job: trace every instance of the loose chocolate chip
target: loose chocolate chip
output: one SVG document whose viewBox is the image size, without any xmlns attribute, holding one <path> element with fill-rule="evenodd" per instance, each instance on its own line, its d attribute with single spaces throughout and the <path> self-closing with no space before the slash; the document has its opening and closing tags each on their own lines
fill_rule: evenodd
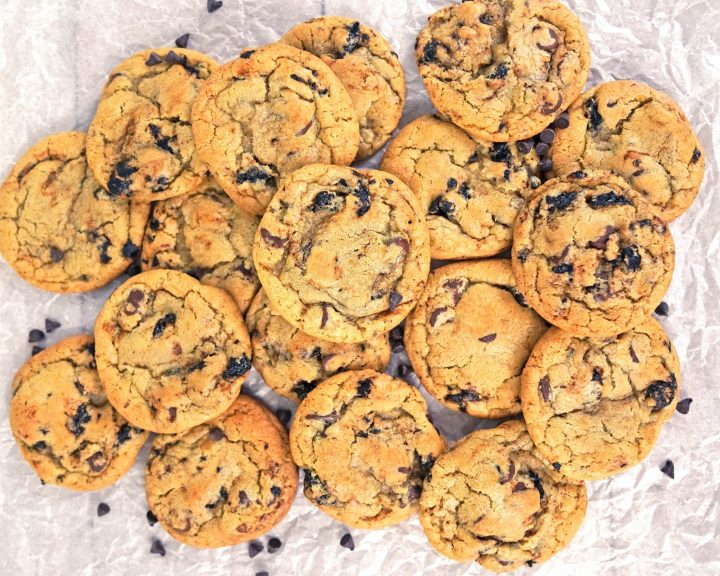
<svg viewBox="0 0 720 576">
<path fill-rule="evenodd" d="M 535 149 L 538 155 L 542 157 L 544 157 L 548 155 L 550 149 L 547 143 L 543 142 L 540 142 L 536 144 Z"/>
<path fill-rule="evenodd" d="M 190 34 L 186 33 L 175 39 L 175 43 L 176 47 L 181 48 L 187 48 L 189 42 Z"/>
<path fill-rule="evenodd" d="M 291 420 L 292 414 L 290 410 L 281 408 L 274 411 L 277 417 L 283 425 L 287 426 Z"/>
<path fill-rule="evenodd" d="M 518 151 L 522 154 L 527 154 L 533 150 L 534 144 L 534 140 L 525 140 L 517 142 L 516 146 Z"/>
<path fill-rule="evenodd" d="M 672 461 L 670 460 L 666 460 L 666 461 L 661 468 L 661 471 L 672 479 L 674 479 L 674 465 Z"/>
<path fill-rule="evenodd" d="M 53 263 L 57 263 L 63 260 L 65 253 L 64 251 L 54 246 L 50 246 L 50 256 Z"/>
<path fill-rule="evenodd" d="M 214 428 L 211 428 L 208 434 L 209 438 L 213 440 L 213 441 L 217 441 L 222 440 L 225 436 L 223 430 L 217 427 L 212 427 Z"/>
<path fill-rule="evenodd" d="M 39 342 L 45 338 L 45 334 L 42 330 L 36 329 L 30 329 L 28 336 L 28 342 L 31 343 Z"/>
<path fill-rule="evenodd" d="M 675 375 L 671 373 L 670 375 L 670 379 L 666 381 L 658 380 L 652 382 L 645 390 L 645 397 L 654 401 L 653 412 L 663 409 L 672 403 L 674 399 L 677 386 L 677 383 Z"/>
<path fill-rule="evenodd" d="M 101 517 L 109 513 L 111 509 L 110 510 L 110 506 L 106 503 L 102 502 L 98 504 L 97 510 L 97 514 L 100 518 Z"/>
<path fill-rule="evenodd" d="M 552 465 L 555 470 L 558 471 L 561 469 L 561 464 L 558 462 L 554 462 Z"/>
<path fill-rule="evenodd" d="M 599 112 L 597 103 L 596 99 L 593 97 L 587 101 L 586 106 L 588 114 L 589 121 L 589 125 L 592 131 L 596 131 L 602 123 L 603 121 L 602 117 Z"/>
<path fill-rule="evenodd" d="M 346 533 L 341 537 L 340 541 L 340 545 L 352 551 L 355 549 L 355 544 L 352 536 L 350 533 Z"/>
<path fill-rule="evenodd" d="M 426 64 L 435 61 L 437 58 L 437 50 L 442 44 L 438 41 L 433 39 L 426 43 L 423 48 L 423 54 L 420 60 L 420 64 Z"/>
<path fill-rule="evenodd" d="M 150 549 L 150 553 L 157 554 L 161 556 L 165 556 L 166 552 L 165 548 L 161 541 L 157 539 L 153 539 L 152 544 Z"/>
<path fill-rule="evenodd" d="M 391 312 L 395 311 L 400 304 L 403 300 L 403 296 L 398 292 L 393 290 L 389 294 L 389 301 L 388 310 Z"/>
<path fill-rule="evenodd" d="M 578 194 L 577 192 L 564 192 L 555 196 L 545 196 L 545 200 L 548 206 L 549 213 L 566 210 L 570 206 L 571 206 L 576 199 Z"/>
<path fill-rule="evenodd" d="M 656 308 L 655 310 L 655 314 L 666 317 L 669 315 L 669 306 L 666 302 L 662 301 Z"/>
<path fill-rule="evenodd" d="M 308 209 L 314 213 L 322 210 L 324 211 L 337 212 L 341 206 L 335 201 L 337 197 L 334 193 L 326 191 L 320 191 L 313 199 L 312 203 Z"/>
<path fill-rule="evenodd" d="M 632 201 L 625 196 L 616 194 L 614 191 L 611 191 L 597 195 L 587 197 L 586 201 L 589 206 L 594 209 L 610 206 L 621 205 L 632 205 Z"/>
<path fill-rule="evenodd" d="M 371 379 L 363 379 L 358 382 L 356 395 L 359 397 L 364 398 L 368 396 L 371 390 L 373 383 Z"/>
<path fill-rule="evenodd" d="M 35 345 L 34 345 L 31 350 L 31 355 L 33 356 L 44 350 L 45 348 L 41 346 Z"/>
<path fill-rule="evenodd" d="M 508 67 L 504 63 L 497 66 L 492 73 L 488 74 L 487 77 L 489 79 L 502 79 L 506 77 L 508 72 Z"/>
<path fill-rule="evenodd" d="M 680 413 L 684 415 L 688 414 L 690 407 L 691 403 L 693 402 L 693 398 L 686 398 L 679 401 L 676 406 L 676 410 Z"/>
<path fill-rule="evenodd" d="M 552 160 L 549 158 L 544 158 L 538 163 L 538 167 L 540 171 L 545 172 L 549 172 L 552 170 L 553 166 Z"/>
<path fill-rule="evenodd" d="M 564 263 L 559 265 L 553 266 L 551 269 L 553 273 L 560 274 L 564 274 L 566 273 L 572 275 L 574 270 L 573 264 L 569 263 Z"/>
<path fill-rule="evenodd" d="M 639 253 L 637 245 L 630 245 L 632 246 L 622 247 L 620 254 L 620 260 L 625 263 L 629 271 L 635 271 L 639 269 L 641 265 L 641 257 Z"/>
<path fill-rule="evenodd" d="M 701 156 L 701 151 L 697 148 L 695 148 L 692 155 L 691 159 L 691 163 L 695 163 L 699 160 Z"/>
<path fill-rule="evenodd" d="M 226 369 L 223 373 L 223 378 L 227 380 L 231 380 L 244 375 L 251 369 L 251 363 L 248 357 L 243 352 L 241 358 L 229 357 Z"/>
<path fill-rule="evenodd" d="M 91 418 L 87 411 L 86 404 L 83 403 L 78 406 L 74 415 L 69 421 L 67 425 L 68 430 L 73 433 L 76 437 L 81 435 L 85 430 L 84 424 L 90 422 Z"/>
<path fill-rule="evenodd" d="M 129 440 L 130 436 L 131 429 L 128 423 L 124 423 L 118 431 L 117 436 L 117 444 L 121 444 Z"/>
<path fill-rule="evenodd" d="M 279 538 L 275 537 L 273 537 L 268 540 L 268 551 L 269 553 L 273 553 L 280 549 L 282 546 L 282 542 Z"/>
<path fill-rule="evenodd" d="M 253 558 L 264 550 L 264 546 L 261 542 L 255 541 L 251 541 L 248 546 L 248 553 L 250 558 Z"/>
<path fill-rule="evenodd" d="M 146 514 L 146 517 L 148 522 L 150 526 L 154 526 L 158 521 L 158 519 L 156 515 L 150 510 L 148 510 Z"/>
<path fill-rule="evenodd" d="M 542 484 L 541 480 L 538 474 L 531 470 L 529 470 L 528 473 L 532 481 L 534 486 L 538 491 L 541 499 L 545 499 L 545 493 Z"/>
<path fill-rule="evenodd" d="M 241 184 L 247 182 L 254 184 L 258 182 L 262 182 L 267 183 L 275 180 L 272 175 L 257 167 L 253 166 L 244 171 L 238 172 L 236 175 L 236 183 Z"/>
<path fill-rule="evenodd" d="M 162 58 L 156 53 L 155 52 L 151 52 L 145 63 L 146 66 L 154 66 L 162 62 Z"/>
<path fill-rule="evenodd" d="M 269 572 L 267 571 L 260 571 L 255 573 L 255 576 L 269 576 Z"/>
<path fill-rule="evenodd" d="M 157 338 L 161 336 L 164 332 L 167 327 L 175 324 L 176 320 L 176 315 L 173 313 L 168 313 L 163 317 L 159 320 L 158 320 L 153 329 L 152 338 Z"/>
<path fill-rule="evenodd" d="M 267 229 L 261 227 L 260 232 L 262 237 L 265 242 L 275 248 L 281 248 L 287 243 L 288 239 L 286 238 L 281 238 L 277 236 L 272 235 Z"/>
<path fill-rule="evenodd" d="M 543 399 L 545 402 L 549 401 L 550 395 L 550 386 L 548 377 L 545 376 L 540 379 L 539 384 L 539 389 Z"/>
<path fill-rule="evenodd" d="M 447 218 L 455 211 L 455 205 L 441 195 L 434 198 L 431 203 L 428 209 L 428 214 L 433 215 L 438 215 Z"/>
<path fill-rule="evenodd" d="M 221 0 L 207 0 L 207 9 L 208 13 L 212 13 L 220 9 L 223 5 L 223 1 Z"/>
<path fill-rule="evenodd" d="M 512 156 L 511 151 L 507 143 L 502 142 L 498 143 L 494 143 L 492 149 L 490 153 L 490 159 L 495 162 L 510 162 Z"/>
<path fill-rule="evenodd" d="M 497 336 L 497 334 L 495 333 L 491 333 L 479 338 L 479 341 L 485 343 L 489 343 L 495 340 Z"/>
</svg>

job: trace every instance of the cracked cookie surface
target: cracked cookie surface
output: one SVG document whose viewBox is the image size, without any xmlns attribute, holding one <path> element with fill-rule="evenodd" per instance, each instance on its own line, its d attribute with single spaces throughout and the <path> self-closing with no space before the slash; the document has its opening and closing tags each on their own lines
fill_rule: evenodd
<svg viewBox="0 0 720 576">
<path fill-rule="evenodd" d="M 124 272 L 137 256 L 149 210 L 147 206 L 112 197 L 95 181 L 86 161 L 85 134 L 80 132 L 65 132 L 52 135 L 38 142 L 22 156 L 0 189 L 0 252 L 21 278 L 35 286 L 52 292 L 84 292 L 103 286 Z"/>
<path fill-rule="evenodd" d="M 115 410 L 108 400 L 99 379 L 95 365 L 93 337 L 87 335 L 76 335 L 65 339 L 34 356 L 21 367 L 13 380 L 9 414 L 11 429 L 22 454 L 44 484 L 51 484 L 79 491 L 101 489 L 114 483 L 131 468 L 148 435 L 145 431 L 133 427 Z"/>
<path fill-rule="evenodd" d="M 146 492 L 150 507 L 164 528 L 177 540 L 195 547 L 210 548 L 229 546 L 261 536 L 279 523 L 289 510 L 296 495 L 298 472 L 289 452 L 287 433 L 276 417 L 258 402 L 242 394 L 225 413 L 182 434 L 157 436 L 152 446 L 146 470 Z"/>
<path fill-rule="evenodd" d="M 557 130 L 552 150 L 553 167 L 558 174 L 565 174 L 584 169 L 599 169 L 610 170 L 622 176 L 652 204 L 664 220 L 671 221 L 687 210 L 696 196 L 704 175 L 705 159 L 703 149 L 683 111 L 670 97 L 644 84 L 632 81 L 613 81 L 596 86 L 577 99 L 568 110 L 570 123 L 567 129 Z"/>
<path fill-rule="evenodd" d="M 521 392 L 523 411 L 530 435 L 541 454 L 564 475 L 574 480 L 597 480 L 619 473 L 636 464 L 648 455 L 659 435 L 662 427 L 671 417 L 680 394 L 680 364 L 675 350 L 660 324 L 655 319 L 648 319 L 637 327 L 614 338 L 600 339 L 573 336 L 555 328 L 550 329 L 535 348 L 523 372 Z"/>
<path fill-rule="evenodd" d="M 140 202 L 148 202 L 180 195 L 192 190 L 203 182 L 207 169 L 198 156 L 190 122 L 191 106 L 200 87 L 218 64 L 208 56 L 191 50 L 177 48 L 143 50 L 125 60 L 112 71 L 106 84 L 88 133 L 88 161 L 96 178 L 113 196 L 128 197 Z"/>
<path fill-rule="evenodd" d="M 578 172 L 549 181 L 536 191 L 521 211 L 516 223 L 512 256 L 513 269 L 519 289 L 533 308 L 549 322 L 570 333 L 587 336 L 613 336 L 628 330 L 648 317 L 660 302 L 670 283 L 674 266 L 674 243 L 668 227 L 657 215 L 653 207 L 622 178 L 607 172 Z"/>
<path fill-rule="evenodd" d="M 511 246 L 514 221 L 525 200 L 540 183 L 539 159 L 535 150 L 523 155 L 518 150 L 515 144 L 480 142 L 474 140 L 459 127 L 431 116 L 423 116 L 406 125 L 389 145 L 382 160 L 381 169 L 396 175 L 416 193 L 425 211 L 430 234 L 431 254 L 434 259 L 463 259 L 492 256 Z"/>
<path fill-rule="evenodd" d="M 154 203 L 145 232 L 142 249 L 142 269 L 164 268 L 182 271 L 198 279 L 201 283 L 221 288 L 229 292 L 236 301 L 241 311 L 245 313 L 260 284 L 252 261 L 252 245 L 260 218 L 241 210 L 214 181 L 210 179 L 187 195 Z"/>
<path fill-rule="evenodd" d="M 365 342 L 349 344 L 333 343 L 306 334 L 285 321 L 282 316 L 273 311 L 264 291 L 260 290 L 254 299 L 246 315 L 246 321 L 253 349 L 253 365 L 262 376 L 265 383 L 278 393 L 297 403 L 301 401 L 322 381 L 340 372 L 367 368 L 379 371 L 384 370 L 390 358 L 390 346 L 387 333 L 378 335 Z"/>
<path fill-rule="evenodd" d="M 442 554 L 456 561 L 475 561 L 488 570 L 503 572 L 546 561 L 569 543 L 582 523 L 586 507 L 586 490 L 584 484 L 570 482 L 544 462 L 534 447 L 523 423 L 519 421 L 508 421 L 493 429 L 478 430 L 463 439 L 437 460 L 425 482 L 420 502 L 420 522 L 431 545 Z"/>
<path fill-rule="evenodd" d="M 305 165 L 320 162 L 342 165 L 350 164 L 357 154 L 359 139 L 359 126 L 348 92 L 328 66 L 312 54 L 284 44 L 274 44 L 260 48 L 244 50 L 237 59 L 220 67 L 202 88 L 193 106 L 192 116 L 193 130 L 199 153 L 220 185 L 241 208 L 255 214 L 263 214 L 282 178 L 291 172 Z"/>
<path fill-rule="evenodd" d="M 368 158 L 385 144 L 400 121 L 405 101 L 405 82 L 404 73 L 397 55 L 392 49 L 388 41 L 374 29 L 348 17 L 336 16 L 325 16 L 296 25 L 282 37 L 281 42 L 309 52 L 321 58 L 338 77 L 349 93 L 360 127 L 360 144 L 356 160 Z"/>
<path fill-rule="evenodd" d="M 298 170 L 286 178 L 262 219 L 255 240 L 253 256 L 260 280 L 273 308 L 292 324 L 310 335 L 334 342 L 361 342 L 388 331 L 401 322 L 414 306 L 428 275 L 430 258 L 428 234 L 420 204 L 411 190 L 396 177 L 384 172 L 326 165 L 311 165 Z"/>
<path fill-rule="evenodd" d="M 589 43 L 582 25 L 575 14 L 558 2 L 551 0 L 479 0 L 446 7 L 431 15 L 416 41 L 416 57 L 419 70 L 431 100 L 440 113 L 465 130 L 473 137 L 498 142 L 516 141 L 535 135 L 557 118 L 579 95 L 587 79 L 590 63 Z"/>
<path fill-rule="evenodd" d="M 418 391 L 405 382 L 371 370 L 364 370 L 338 374 L 319 384 L 298 407 L 290 432 L 290 446 L 295 462 L 304 469 L 304 492 L 306 497 L 325 513 L 351 527 L 374 529 L 396 524 L 410 517 L 417 509 L 423 481 L 436 459 L 444 450 L 445 443 L 428 419 L 426 402 Z"/>
<path fill-rule="evenodd" d="M 535 344 L 546 329 L 545 321 L 531 309 L 517 290 L 509 260 L 486 260 L 451 264 L 434 270 L 416 306 L 406 321 L 404 342 L 415 373 L 428 392 L 451 409 L 464 411 L 473 416 L 487 418 L 498 418 L 520 413 L 520 376 L 525 363 Z"/>
<path fill-rule="evenodd" d="M 159 433 L 181 432 L 219 415 L 234 402 L 251 367 L 251 346 L 241 313 L 232 297 L 222 289 L 204 285 L 186 274 L 177 271 L 157 269 L 144 272 L 131 278 L 115 290 L 98 315 L 95 325 L 96 353 L 98 370 L 109 399 L 118 411 L 136 426 Z"/>
</svg>

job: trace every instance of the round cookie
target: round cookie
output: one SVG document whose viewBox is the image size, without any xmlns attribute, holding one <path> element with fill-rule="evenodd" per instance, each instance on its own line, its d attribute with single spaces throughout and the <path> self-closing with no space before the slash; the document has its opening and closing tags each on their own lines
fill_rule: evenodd
<svg viewBox="0 0 720 576">
<path fill-rule="evenodd" d="M 430 260 L 428 232 L 418 200 L 411 190 L 395 177 L 384 172 L 326 165 L 309 165 L 286 177 L 262 219 L 255 240 L 253 257 L 260 280 L 273 308 L 294 326 L 309 334 L 329 341 L 350 343 L 365 341 L 396 326 L 412 309 L 427 278 Z"/>
<path fill-rule="evenodd" d="M 264 291 L 260 290 L 251 304 L 245 318 L 253 349 L 253 364 L 263 378 L 264 382 L 276 392 L 299 404 L 320 382 L 340 372 L 365 368 L 381 371 L 385 369 L 390 357 L 390 347 L 387 333 L 378 335 L 365 342 L 350 344 L 342 344 L 325 341 L 306 334 L 288 323 L 283 317 L 273 311 Z"/>
<path fill-rule="evenodd" d="M 419 70 L 431 100 L 440 113 L 478 139 L 502 142 L 521 140 L 537 134 L 559 116 L 580 94 L 587 79 L 590 65 L 589 42 L 577 15 L 555 0 L 479 0 L 446 7 L 432 14 L 416 40 L 416 57 Z"/>
<path fill-rule="evenodd" d="M 244 50 L 237 59 L 224 65 L 214 73 L 199 93 L 192 110 L 192 127 L 200 156 L 224 190 L 246 211 L 262 215 L 278 187 L 280 178 L 305 165 L 318 162 L 346 165 L 351 163 L 358 151 L 359 127 L 348 92 L 326 64 L 310 53 L 282 44 L 273 44 L 261 48 Z"/>
<path fill-rule="evenodd" d="M 404 342 L 414 370 L 426 390 L 446 406 L 481 418 L 499 418 L 520 413 L 520 377 L 523 367 L 535 344 L 546 330 L 546 323 L 527 304 L 516 288 L 509 260 L 485 260 L 450 264 L 434 270 L 416 306 L 406 321 Z"/>
<path fill-rule="evenodd" d="M 29 359 L 18 371 L 13 381 L 9 412 L 10 426 L 20 451 L 44 484 L 51 484 L 78 491 L 97 490 L 113 484 L 131 468 L 148 435 L 143 431 L 130 425 L 109 403 L 98 376 L 95 364 L 93 338 L 88 335 L 76 335 L 65 339 Z"/>
<path fill-rule="evenodd" d="M 523 372 L 521 392 L 523 412 L 531 436 L 540 453 L 564 475 L 573 480 L 597 480 L 619 473 L 636 464 L 647 456 L 658 437 L 663 425 L 674 413 L 679 394 L 680 365 L 676 352 L 659 323 L 652 318 L 629 331 L 614 338 L 594 339 L 570 335 L 556 328 L 551 328 L 536 346 Z"/>
<path fill-rule="evenodd" d="M 590 89 L 575 101 L 569 109 L 569 128 L 557 131 L 552 148 L 552 160 L 555 171 L 562 175 L 582 169 L 597 169 L 610 170 L 622 176 L 654 206 L 659 216 L 666 221 L 671 221 L 687 210 L 696 196 L 703 178 L 705 159 L 702 147 L 683 111 L 670 97 L 642 83 L 626 80 L 605 83 Z"/>
<path fill-rule="evenodd" d="M 518 287 L 531 306 L 549 322 L 573 334 L 598 337 L 611 336 L 625 332 L 648 317 L 660 302 L 670 283 L 674 266 L 674 243 L 667 225 L 656 215 L 655 211 L 624 179 L 607 172 L 578 172 L 549 181 L 536 191 L 520 213 L 516 222 L 512 255 L 512 264 Z"/>
<path fill-rule="evenodd" d="M 129 197 L 143 203 L 183 195 L 203 183 L 207 169 L 197 154 L 190 123 L 191 106 L 200 87 L 218 64 L 208 56 L 191 50 L 177 48 L 142 51 L 123 61 L 110 74 L 88 132 L 87 151 L 88 161 L 96 178 L 113 196 Z"/>
<path fill-rule="evenodd" d="M 532 565 L 546 561 L 569 543 L 581 525 L 586 510 L 586 491 L 584 483 L 571 483 L 543 461 L 521 421 L 507 421 L 495 428 L 478 430 L 467 436 L 437 460 L 425 482 L 420 502 L 420 522 L 431 545 L 442 554 L 456 561 L 475 561 L 484 568 L 496 572 L 511 571 L 525 564 Z"/>
<path fill-rule="evenodd" d="M 52 135 L 38 142 L 22 156 L 0 189 L 0 253 L 21 278 L 33 285 L 52 292 L 84 292 L 103 286 L 124 272 L 137 256 L 149 210 L 148 206 L 131 203 L 127 199 L 112 198 L 94 179 L 86 161 L 85 134 L 80 132 L 65 132 Z"/>
<path fill-rule="evenodd" d="M 375 30 L 351 18 L 339 16 L 324 16 L 296 25 L 281 38 L 281 42 L 309 52 L 322 59 L 337 76 L 348 91 L 360 126 L 360 143 L 356 160 L 368 158 L 385 144 L 400 121 L 405 101 L 405 82 L 404 73 L 397 54 L 393 51 L 388 41 Z"/>
<path fill-rule="evenodd" d="M 177 271 L 157 269 L 144 272 L 133 277 L 117 288 L 103 307 L 95 322 L 96 355 L 99 374 L 111 402 L 131 423 L 143 429 L 165 434 L 185 431 L 224 412 L 235 400 L 250 368 L 251 345 L 241 314 L 233 298 L 222 289 L 204 285 L 186 274 Z"/>
<path fill-rule="evenodd" d="M 157 436 L 153 444 L 146 468 L 146 490 L 149 506 L 164 528 L 176 539 L 191 546 L 206 548 L 230 546 L 261 536 L 279 523 L 289 510 L 296 494 L 298 471 L 291 458 L 286 431 L 274 415 L 254 399 L 241 395 L 225 413 L 182 434 Z"/>
<path fill-rule="evenodd" d="M 201 186 L 184 196 L 154 203 L 151 216 L 146 227 L 142 250 L 142 270 L 161 267 L 185 272 L 205 284 L 222 288 L 229 292 L 236 301 L 241 311 L 245 312 L 259 287 L 259 283 L 252 260 L 252 246 L 260 218 L 241 210 L 214 181 L 210 179 Z"/>
<path fill-rule="evenodd" d="M 338 374 L 319 384 L 298 407 L 290 432 L 290 446 L 295 462 L 304 469 L 304 492 L 306 497 L 325 513 L 349 526 L 364 529 L 376 529 L 396 524 L 408 518 L 416 511 L 424 480 L 436 458 L 444 451 L 444 441 L 428 419 L 426 403 L 419 392 L 409 384 L 372 370 L 363 370 Z"/>
<path fill-rule="evenodd" d="M 461 129 L 454 125 L 431 116 L 423 116 L 406 125 L 389 145 L 382 160 L 381 169 L 396 175 L 416 193 L 425 211 L 430 234 L 431 254 L 434 259 L 464 259 L 496 255 L 511 246 L 514 221 L 524 202 L 540 184 L 539 158 L 535 150 L 522 155 L 514 143 L 477 142 Z"/>
</svg>

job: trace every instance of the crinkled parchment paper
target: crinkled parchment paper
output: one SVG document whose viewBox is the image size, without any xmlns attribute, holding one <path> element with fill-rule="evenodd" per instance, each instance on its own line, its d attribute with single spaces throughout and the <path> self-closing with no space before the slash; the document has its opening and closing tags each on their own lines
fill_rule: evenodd
<svg viewBox="0 0 720 576">
<path fill-rule="evenodd" d="M 704 185 L 693 207 L 671 226 L 678 247 L 674 280 L 666 298 L 672 313 L 662 321 L 682 359 L 682 395 L 694 398 L 689 415 L 675 414 L 646 462 L 611 480 L 590 483 L 587 518 L 571 545 L 546 564 L 517 572 L 547 575 L 623 575 L 720 574 L 720 260 L 720 172 L 717 158 L 720 142 L 720 0 L 568 0 L 590 34 L 593 62 L 591 83 L 631 77 L 665 90 L 680 103 L 694 124 L 707 153 Z M 146 519 L 142 453 L 133 470 L 116 485 L 98 493 L 78 494 L 41 484 L 16 449 L 7 418 L 12 376 L 31 353 L 26 334 L 31 327 L 42 328 L 46 316 L 63 322 L 49 342 L 91 327 L 94 317 L 113 286 L 86 295 L 62 296 L 42 292 L 21 281 L 4 262 L 0 264 L 0 574 L 9 576 L 74 574 L 251 575 L 264 570 L 274 574 L 342 575 L 479 574 L 484 571 L 476 564 L 457 564 L 443 558 L 428 545 L 416 518 L 397 527 L 374 532 L 352 531 L 356 545 L 353 553 L 338 544 L 346 528 L 315 509 L 299 493 L 288 517 L 270 533 L 284 541 L 281 550 L 248 558 L 247 545 L 213 551 L 197 551 L 171 539 L 158 524 L 151 529 Z M 403 124 L 431 109 L 414 64 L 413 43 L 427 16 L 448 2 L 441 0 L 226 0 L 221 10 L 209 15 L 204 0 L 1 0 L 0 5 L 0 178 L 4 178 L 23 151 L 38 139 L 52 132 L 87 128 L 107 73 L 118 61 L 143 48 L 170 45 L 181 33 L 191 33 L 190 46 L 227 62 L 244 47 L 271 42 L 296 22 L 324 14 L 349 14 L 382 31 L 400 55 L 408 79 L 408 98 Z M 443 433 L 452 441 L 487 423 L 445 410 L 431 401 L 434 418 Z M 244 391 L 263 398 L 274 407 L 291 405 L 267 389 L 255 373 Z M 154 536 L 168 549 L 165 558 L 148 553 Z M 675 480 L 666 477 L 659 469 L 667 458 L 675 462 Z M 111 513 L 98 519 L 95 509 L 101 500 L 111 505 Z"/>
</svg>

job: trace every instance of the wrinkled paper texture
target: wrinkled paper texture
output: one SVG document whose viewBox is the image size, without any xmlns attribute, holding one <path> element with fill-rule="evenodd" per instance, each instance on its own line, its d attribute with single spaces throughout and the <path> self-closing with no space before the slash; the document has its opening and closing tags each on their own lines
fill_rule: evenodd
<svg viewBox="0 0 720 576">
<path fill-rule="evenodd" d="M 719 504 L 720 500 L 720 259 L 720 172 L 716 155 L 720 147 L 720 0 L 567 0 L 588 30 L 592 48 L 591 83 L 624 78 L 639 79 L 665 91 L 682 104 L 706 150 L 706 176 L 701 192 L 690 210 L 671 226 L 678 249 L 674 279 L 666 299 L 672 313 L 662 321 L 682 359 L 682 396 L 694 398 L 689 415 L 676 414 L 644 463 L 613 479 L 588 484 L 589 501 L 586 520 L 571 545 L 548 563 L 516 573 L 544 575 L 625 575 L 720 574 Z M 43 328 L 46 316 L 62 322 L 62 328 L 51 335 L 47 343 L 92 327 L 93 319 L 114 286 L 83 295 L 51 295 L 22 282 L 4 261 L 0 263 L 0 574 L 8 576 L 78 574 L 111 576 L 125 574 L 215 576 L 219 574 L 251 575 L 264 570 L 272 574 L 355 575 L 482 574 L 479 565 L 454 563 L 437 554 L 428 544 L 416 518 L 394 528 L 374 532 L 351 530 L 356 546 L 354 553 L 338 545 L 347 529 L 310 505 L 299 492 L 289 516 L 269 534 L 281 538 L 283 549 L 249 558 L 246 544 L 218 550 L 195 550 L 172 539 L 160 527 L 147 525 L 143 473 L 147 446 L 130 473 L 115 485 L 100 492 L 80 494 L 40 484 L 14 444 L 7 417 L 12 376 L 31 353 L 26 334 L 31 327 Z M 409 82 L 403 124 L 432 109 L 416 69 L 413 48 L 416 35 L 432 12 L 446 4 L 447 0 L 225 0 L 223 8 L 209 15 L 204 0 L 54 0 L 50 1 L 2 0 L 0 14 L 0 178 L 4 179 L 24 150 L 50 132 L 87 128 L 108 71 L 126 57 L 144 48 L 166 46 L 183 33 L 190 32 L 190 46 L 226 62 L 246 47 L 272 42 L 295 23 L 327 13 L 353 16 L 378 29 L 399 53 Z M 487 423 L 443 408 L 433 400 L 430 407 L 440 431 L 452 441 Z M 244 390 L 275 407 L 291 408 L 290 403 L 271 392 L 254 372 Z M 150 555 L 149 550 L 155 536 L 165 544 L 167 556 Z M 667 458 L 675 462 L 675 480 L 666 477 L 659 469 Z M 109 503 L 112 512 L 100 519 L 95 511 L 100 501 Z M 367 164 L 378 165 L 380 153 Z M 390 369 L 401 359 L 395 354 Z"/>
</svg>

